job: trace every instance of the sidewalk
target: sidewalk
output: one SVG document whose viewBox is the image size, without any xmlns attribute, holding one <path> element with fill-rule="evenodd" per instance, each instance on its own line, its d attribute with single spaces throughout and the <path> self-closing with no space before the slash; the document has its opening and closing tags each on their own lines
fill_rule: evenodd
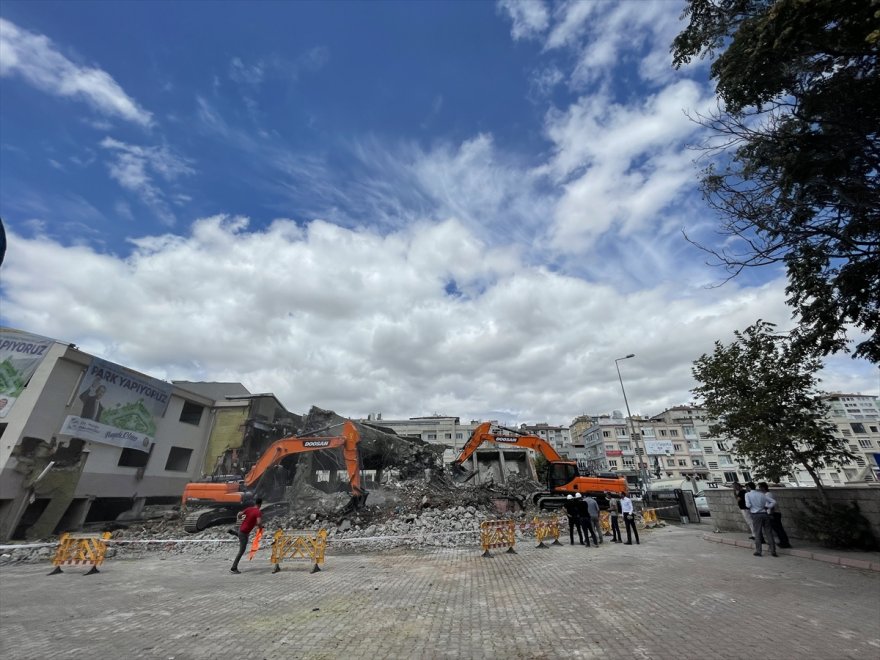
<svg viewBox="0 0 880 660">
<path fill-rule="evenodd" d="M 777 548 L 777 554 L 799 557 L 846 567 L 880 572 L 880 552 L 866 552 L 849 550 L 824 548 L 812 542 L 800 539 L 791 538 L 792 548 Z M 703 539 L 707 541 L 744 548 L 754 552 L 754 541 L 749 539 L 747 534 L 734 532 L 719 532 L 715 533 L 703 533 Z"/>
</svg>

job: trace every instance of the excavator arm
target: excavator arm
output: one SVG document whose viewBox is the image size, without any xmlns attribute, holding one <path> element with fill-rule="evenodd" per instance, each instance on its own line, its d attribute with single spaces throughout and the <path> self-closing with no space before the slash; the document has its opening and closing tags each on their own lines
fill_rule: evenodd
<svg viewBox="0 0 880 660">
<path fill-rule="evenodd" d="M 453 467 L 460 467 L 467 459 L 471 457 L 478 447 L 487 442 L 531 449 L 543 455 L 549 462 L 560 461 L 561 457 L 552 446 L 544 439 L 536 435 L 519 433 L 509 429 L 494 428 L 490 422 L 483 422 L 474 431 L 458 457 L 453 463 Z"/>
<path fill-rule="evenodd" d="M 246 476 L 243 484 L 249 489 L 254 488 L 269 469 L 277 465 L 287 456 L 300 453 L 341 447 L 349 479 L 352 495 L 356 497 L 364 496 L 364 491 L 362 486 L 358 445 L 361 437 L 354 424 L 349 421 L 344 421 L 342 435 L 329 437 L 289 437 L 278 440 L 269 446 Z"/>
</svg>

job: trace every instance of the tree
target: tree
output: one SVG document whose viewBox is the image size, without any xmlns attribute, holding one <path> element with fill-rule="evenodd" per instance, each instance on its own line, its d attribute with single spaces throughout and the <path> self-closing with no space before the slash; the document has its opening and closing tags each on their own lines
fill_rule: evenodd
<svg viewBox="0 0 880 660">
<path fill-rule="evenodd" d="M 710 432 L 736 440 L 736 454 L 748 459 L 755 467 L 757 475 L 775 482 L 793 471 L 795 464 L 802 465 L 824 495 L 818 471 L 825 466 L 839 466 L 853 457 L 842 438 L 833 436 L 833 426 L 822 418 L 827 409 L 816 387 L 818 380 L 815 374 L 823 366 L 819 355 L 805 352 L 802 345 L 788 335 L 775 334 L 775 324 L 760 320 L 744 331 L 735 333 L 736 340 L 727 346 L 717 341 L 712 355 L 704 355 L 694 362 L 693 374 L 699 385 L 693 389 L 714 422 L 710 427 Z"/>
<path fill-rule="evenodd" d="M 673 62 L 677 69 L 697 57 L 712 57 L 711 76 L 716 83 L 720 110 L 697 120 L 712 129 L 714 162 L 703 172 L 701 184 L 705 199 L 721 216 L 720 233 L 728 239 L 720 250 L 706 248 L 733 278 L 745 268 L 781 263 L 786 266 L 788 301 L 799 321 L 797 340 L 817 346 L 824 355 L 847 349 L 845 328 L 850 323 L 867 335 L 855 348 L 854 356 L 880 363 L 880 156 L 880 0 L 690 0 L 683 15 L 690 23 L 673 41 Z"/>
</svg>

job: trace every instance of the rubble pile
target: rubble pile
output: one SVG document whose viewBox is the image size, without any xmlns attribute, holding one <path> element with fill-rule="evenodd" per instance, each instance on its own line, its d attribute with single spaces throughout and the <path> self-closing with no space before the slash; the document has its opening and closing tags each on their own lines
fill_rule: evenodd
<svg viewBox="0 0 880 660">
<path fill-rule="evenodd" d="M 314 468 L 309 461 L 311 453 L 300 456 L 295 475 L 280 506 L 268 508 L 265 515 L 265 545 L 276 528 L 315 531 L 327 529 L 330 552 L 354 552 L 402 547 L 446 547 L 478 544 L 480 522 L 502 517 L 522 520 L 536 515 L 530 496 L 542 486 L 517 474 L 508 474 L 504 483 L 475 484 L 457 481 L 442 464 L 443 447 L 399 435 L 381 426 L 357 423 L 360 436 L 359 451 L 364 469 L 378 471 L 379 483 L 367 482 L 368 498 L 362 506 L 353 509 L 349 492 L 326 492 L 309 480 Z M 108 557 L 133 557 L 157 553 L 183 554 L 207 558 L 219 552 L 228 553 L 237 548 L 237 541 L 227 533 L 228 525 L 209 528 L 195 534 L 185 533 L 180 507 L 172 506 L 144 507 L 140 520 L 121 520 L 101 526 L 101 531 L 112 531 L 114 543 L 108 550 Z M 304 418 L 300 435 L 334 435 L 345 418 L 314 406 Z M 55 553 L 52 546 L 34 548 L 23 547 L 0 554 L 0 563 L 46 561 Z M 44 543 L 54 543 L 57 538 L 48 538 Z"/>
</svg>

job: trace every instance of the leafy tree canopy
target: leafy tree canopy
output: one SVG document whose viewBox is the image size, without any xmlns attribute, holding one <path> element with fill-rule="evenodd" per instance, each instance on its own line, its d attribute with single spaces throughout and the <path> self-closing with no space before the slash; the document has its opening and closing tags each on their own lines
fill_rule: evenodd
<svg viewBox="0 0 880 660">
<path fill-rule="evenodd" d="M 827 407 L 816 387 L 818 380 L 815 374 L 822 366 L 821 357 L 809 354 L 789 336 L 775 333 L 775 324 L 759 321 L 744 331 L 735 333 L 736 340 L 728 346 L 716 341 L 712 355 L 704 355 L 694 362 L 693 374 L 699 385 L 693 390 L 715 423 L 710 428 L 713 433 L 736 440 L 736 453 L 752 462 L 758 475 L 777 482 L 801 464 L 821 489 L 818 470 L 827 465 L 841 465 L 852 456 L 843 439 L 833 436 L 833 426 L 822 419 Z"/>
<path fill-rule="evenodd" d="M 737 239 L 719 250 L 709 250 L 733 277 L 747 267 L 784 263 L 788 276 L 788 300 L 799 318 L 798 341 L 817 346 L 824 354 L 847 349 L 845 327 L 850 323 L 867 335 L 856 346 L 855 355 L 880 363 L 880 160 L 880 0 L 690 0 L 684 14 L 690 23 L 673 42 L 674 63 L 677 68 L 697 57 L 712 57 L 711 76 L 716 83 L 720 110 L 700 120 L 722 138 L 721 158 L 702 173 L 703 195 L 722 217 L 721 234 Z"/>
</svg>

